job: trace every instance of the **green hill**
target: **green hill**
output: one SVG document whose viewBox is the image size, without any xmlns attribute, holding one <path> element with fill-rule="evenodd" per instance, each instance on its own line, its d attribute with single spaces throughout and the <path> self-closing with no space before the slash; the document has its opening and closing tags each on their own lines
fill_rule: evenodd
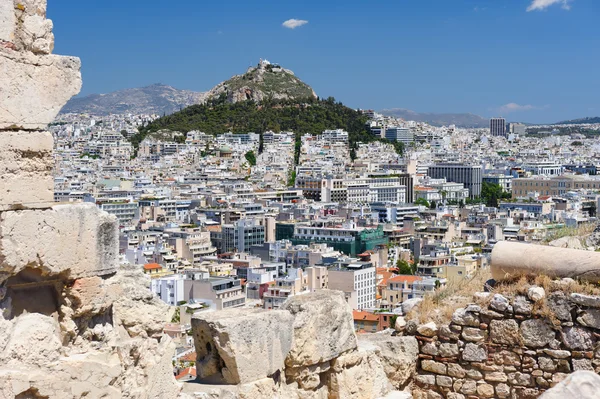
<svg viewBox="0 0 600 399">
<path fill-rule="evenodd" d="M 229 103 L 224 94 L 220 98 L 207 101 L 205 104 L 191 106 L 181 111 L 158 119 L 143 128 L 131 140 L 135 147 L 150 133 L 165 130 L 184 132 L 196 130 L 215 135 L 230 131 L 234 133 L 242 133 L 253 132 L 261 134 L 270 130 L 275 132 L 292 131 L 296 134 L 297 144 L 304 133 L 319 134 L 324 130 L 341 128 L 349 132 L 350 149 L 355 149 L 358 142 L 368 142 L 380 139 L 373 137 L 366 125 L 367 117 L 362 113 L 345 106 L 331 97 L 325 100 L 321 100 L 309 97 L 304 100 L 265 100 L 259 103 L 250 100 Z M 401 153 L 403 147 L 398 143 L 395 148 Z"/>
</svg>

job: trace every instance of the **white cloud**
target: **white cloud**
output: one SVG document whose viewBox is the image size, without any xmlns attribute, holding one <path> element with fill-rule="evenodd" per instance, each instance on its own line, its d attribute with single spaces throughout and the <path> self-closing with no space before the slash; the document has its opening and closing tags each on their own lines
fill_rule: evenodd
<svg viewBox="0 0 600 399">
<path fill-rule="evenodd" d="M 571 5 L 569 3 L 573 0 L 533 0 L 527 9 L 528 12 L 533 11 L 540 10 L 544 10 L 549 7 L 553 5 L 560 5 L 562 9 L 569 10 Z"/>
<path fill-rule="evenodd" d="M 538 109 L 539 108 L 532 105 L 520 105 L 516 103 L 509 103 L 499 107 L 498 110 L 500 113 L 504 113 L 507 114 L 512 112 L 525 111 L 536 109 Z"/>
<path fill-rule="evenodd" d="M 306 20 L 292 19 L 291 19 L 284 21 L 282 24 L 282 26 L 290 29 L 294 29 L 298 27 L 300 27 L 308 23 L 308 21 Z"/>
</svg>

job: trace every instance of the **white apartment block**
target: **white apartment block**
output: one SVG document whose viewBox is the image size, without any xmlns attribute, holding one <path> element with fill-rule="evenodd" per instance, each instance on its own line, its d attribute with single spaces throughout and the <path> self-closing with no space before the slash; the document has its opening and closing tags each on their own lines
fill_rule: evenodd
<svg viewBox="0 0 600 399">
<path fill-rule="evenodd" d="M 376 268 L 369 263 L 357 262 L 359 261 L 328 269 L 328 281 L 329 289 L 343 291 L 350 306 L 354 309 L 359 309 L 372 308 L 376 306 Z"/>
</svg>

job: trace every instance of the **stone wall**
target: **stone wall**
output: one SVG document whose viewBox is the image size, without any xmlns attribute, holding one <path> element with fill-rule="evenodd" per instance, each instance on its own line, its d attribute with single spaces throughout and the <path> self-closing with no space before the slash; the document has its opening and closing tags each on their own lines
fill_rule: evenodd
<svg viewBox="0 0 600 399">
<path fill-rule="evenodd" d="M 234 309 L 195 316 L 192 320 L 192 329 L 198 358 L 196 363 L 198 380 L 185 386 L 184 392 L 194 393 L 203 392 L 203 398 L 285 398 L 372 399 L 386 397 L 407 398 L 410 394 L 401 392 L 412 380 L 417 360 L 418 346 L 415 337 L 392 336 L 391 332 L 357 336 L 354 331 L 352 312 L 342 292 L 325 290 L 291 297 L 280 310 L 262 310 Z"/>
<path fill-rule="evenodd" d="M 118 225 L 115 217 L 99 210 L 92 204 L 54 204 L 53 199 L 53 137 L 45 129 L 69 98 L 81 90 L 80 59 L 50 54 L 54 45 L 51 20 L 46 19 L 46 0 L 0 0 L 0 398 L 177 398 L 181 389 L 173 377 L 171 361 L 175 345 L 161 332 L 169 314 L 168 307 L 155 298 L 148 288 L 149 281 L 139 268 L 118 265 Z"/>
<path fill-rule="evenodd" d="M 407 322 L 406 332 L 414 335 L 419 343 L 419 361 L 413 394 L 415 398 L 445 398 L 452 399 L 475 398 L 537 398 L 545 390 L 557 384 L 574 371 L 585 370 L 600 372 L 600 351 L 597 344 L 600 331 L 600 298 L 576 293 L 569 294 L 559 290 L 547 295 L 542 287 L 530 287 L 526 295 L 519 295 L 509 298 L 499 294 L 490 295 L 485 301 L 486 305 L 471 304 L 455 311 L 448 325 L 438 326 L 434 323 L 419 325 L 413 322 Z M 480 293 L 478 299 L 490 294 Z"/>
</svg>

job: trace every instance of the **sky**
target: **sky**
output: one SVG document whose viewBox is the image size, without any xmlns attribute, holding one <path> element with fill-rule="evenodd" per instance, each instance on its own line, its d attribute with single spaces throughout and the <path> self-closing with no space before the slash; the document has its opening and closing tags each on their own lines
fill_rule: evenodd
<svg viewBox="0 0 600 399">
<path fill-rule="evenodd" d="M 332 96 L 350 107 L 367 109 L 404 108 L 420 112 L 454 113 L 469 112 L 487 117 L 503 116 L 512 121 L 542 123 L 589 116 L 600 116 L 600 0 L 306 0 L 300 1 L 194 0 L 49 0 L 48 15 L 54 22 L 55 54 L 79 56 L 82 62 L 83 95 L 161 83 L 188 90 L 204 91 L 257 63 L 261 57 L 291 70 L 323 97 Z"/>
</svg>

